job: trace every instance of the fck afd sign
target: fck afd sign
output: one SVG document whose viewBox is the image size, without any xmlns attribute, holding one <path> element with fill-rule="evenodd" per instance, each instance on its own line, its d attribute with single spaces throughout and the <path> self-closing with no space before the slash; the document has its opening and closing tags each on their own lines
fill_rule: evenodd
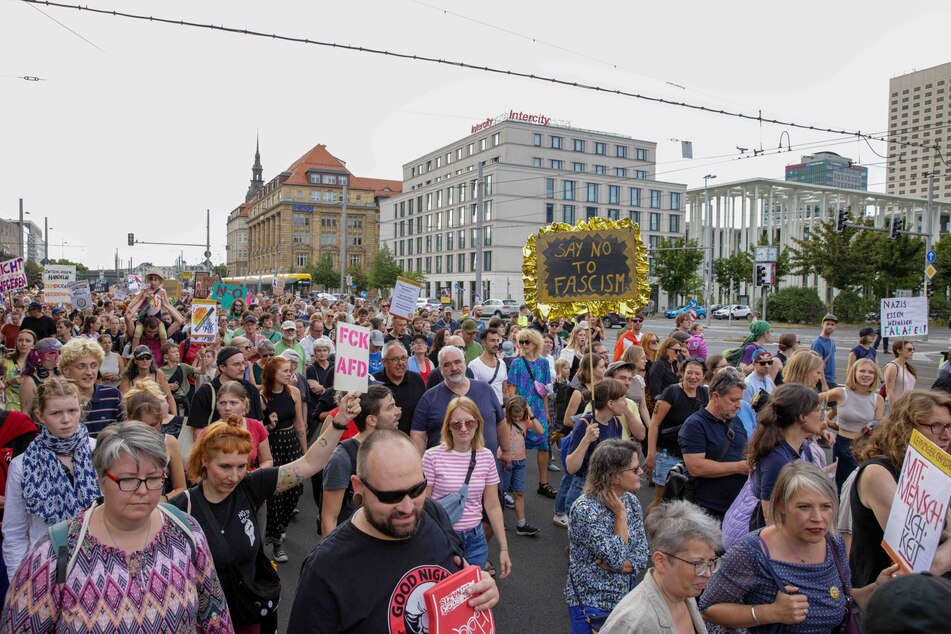
<svg viewBox="0 0 951 634">
<path fill-rule="evenodd" d="M 369 377 L 369 345 L 370 329 L 354 325 L 339 323 L 337 327 L 336 338 L 336 354 L 334 384 L 335 390 L 367 392 Z"/>
</svg>

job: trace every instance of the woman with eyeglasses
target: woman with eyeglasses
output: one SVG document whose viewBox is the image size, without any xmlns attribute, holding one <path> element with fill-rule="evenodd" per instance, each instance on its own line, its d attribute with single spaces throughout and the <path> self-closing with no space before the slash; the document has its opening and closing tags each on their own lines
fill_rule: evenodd
<svg viewBox="0 0 951 634">
<path fill-rule="evenodd" d="M 484 569 L 488 560 L 487 542 L 482 526 L 483 510 L 487 518 L 500 547 L 500 577 L 505 579 L 512 571 L 498 489 L 500 480 L 495 457 L 484 444 L 483 433 L 484 422 L 476 403 L 467 397 L 456 397 L 449 402 L 441 431 L 442 443 L 425 451 L 422 460 L 423 472 L 427 481 L 426 496 L 444 506 L 465 549 L 465 559 L 471 565 Z"/>
<path fill-rule="evenodd" d="M 120 393 L 125 394 L 129 390 L 136 380 L 147 378 L 157 383 L 165 394 L 169 405 L 169 411 L 174 414 L 178 413 L 175 399 L 165 374 L 156 367 L 151 350 L 148 346 L 140 345 L 133 350 L 132 362 L 128 364 L 122 374 L 122 379 L 119 386 Z"/>
<path fill-rule="evenodd" d="M 715 520 L 688 501 L 676 501 L 659 505 L 644 522 L 652 567 L 648 569 L 642 582 L 613 609 L 600 634 L 623 634 L 668 632 L 701 634 L 707 631 L 696 600 L 704 590 L 710 578 L 719 568 L 721 560 L 715 555 L 721 548 L 720 529 Z"/>
<path fill-rule="evenodd" d="M 892 401 L 890 411 L 870 436 L 866 436 L 853 447 L 855 458 L 860 463 L 849 496 L 852 518 L 852 542 L 849 558 L 855 585 L 862 585 L 873 582 L 879 571 L 890 564 L 890 558 L 881 544 L 912 432 L 916 430 L 947 453 L 951 444 L 951 397 L 943 392 L 912 390 Z M 932 574 L 941 575 L 951 570 L 951 539 L 940 546 L 931 570 Z"/>
<path fill-rule="evenodd" d="M 839 499 L 834 484 L 823 471 L 811 463 L 797 460 L 786 464 L 779 473 L 770 501 L 771 525 L 748 534 L 726 552 L 721 568 L 714 574 L 700 599 L 700 608 L 707 622 L 733 629 L 746 629 L 753 633 L 781 631 L 791 633 L 830 633 L 838 630 L 846 616 L 849 595 L 861 606 L 878 587 L 897 572 L 898 566 L 884 566 L 869 583 L 851 577 L 847 563 L 844 542 L 833 528 Z"/>
<path fill-rule="evenodd" d="M 27 631 L 35 633 L 92 631 L 95 624 L 108 623 L 109 630 L 217 633 L 234 631 L 219 579 L 210 558 L 209 545 L 197 522 L 179 511 L 159 505 L 169 455 L 159 432 L 139 422 L 116 424 L 102 433 L 89 467 L 97 492 L 101 486 L 102 498 L 87 509 L 80 508 L 64 527 L 62 543 L 68 551 L 64 562 L 52 540 L 46 537 L 36 544 L 20 568 L 13 591 L 8 594 L 0 624 L 4 631 Z M 91 593 L 89 588 L 99 588 L 101 592 Z M 57 579 L 61 571 L 66 580 Z"/>
<path fill-rule="evenodd" d="M 673 337 L 669 337 L 661 343 L 656 356 L 648 372 L 648 384 L 651 394 L 656 401 L 667 387 L 678 383 L 680 379 L 678 372 L 678 356 L 685 352 L 685 346 Z"/>
<path fill-rule="evenodd" d="M 78 389 L 82 408 L 83 423 L 92 439 L 108 425 L 125 419 L 121 401 L 121 394 L 118 389 L 96 383 L 104 355 L 102 348 L 96 341 L 76 338 L 61 348 L 58 365 L 62 376 L 74 383 Z"/>
<path fill-rule="evenodd" d="M 894 360 L 887 363 L 884 369 L 885 397 L 890 404 L 904 393 L 915 389 L 917 378 L 917 371 L 910 363 L 914 356 L 915 350 L 914 344 L 910 341 L 899 339 L 892 344 L 892 349 Z"/>
<path fill-rule="evenodd" d="M 76 386 L 63 378 L 52 375 L 40 385 L 37 396 L 36 418 L 40 424 L 40 434 L 30 444 L 24 453 L 14 458 L 9 467 L 5 492 L 3 524 L 3 557 L 11 582 L 28 549 L 47 534 L 48 527 L 73 517 L 91 504 L 101 493 L 92 464 L 92 449 L 94 444 L 81 420 L 80 394 Z"/>
<path fill-rule="evenodd" d="M 637 575 L 647 566 L 648 546 L 644 530 L 642 509 L 635 493 L 640 488 L 643 471 L 638 462 L 637 448 L 634 442 L 614 438 L 601 441 L 588 459 L 583 491 L 571 508 L 569 527 L 569 565 L 565 588 L 571 634 L 591 634 L 601 627 L 610 613 L 636 584 Z"/>
</svg>

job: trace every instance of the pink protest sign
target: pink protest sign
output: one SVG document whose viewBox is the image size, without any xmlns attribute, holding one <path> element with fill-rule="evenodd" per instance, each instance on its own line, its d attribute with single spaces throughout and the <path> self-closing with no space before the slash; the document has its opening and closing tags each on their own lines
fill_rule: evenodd
<svg viewBox="0 0 951 634">
<path fill-rule="evenodd" d="M 336 333 L 336 353 L 334 381 L 335 390 L 367 392 L 369 377 L 369 345 L 370 329 L 359 326 L 343 323 L 338 323 Z"/>
</svg>

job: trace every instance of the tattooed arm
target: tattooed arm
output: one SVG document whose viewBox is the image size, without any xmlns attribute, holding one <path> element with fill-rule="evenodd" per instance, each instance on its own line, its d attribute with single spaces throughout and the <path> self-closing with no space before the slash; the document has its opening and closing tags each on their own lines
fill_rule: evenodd
<svg viewBox="0 0 951 634">
<path fill-rule="evenodd" d="M 337 445 L 344 429 L 349 421 L 356 417 L 360 412 L 360 392 L 351 392 L 341 399 L 338 412 L 332 423 L 310 447 L 303 457 L 290 463 L 279 467 L 277 486 L 275 492 L 279 493 L 302 484 L 326 466 L 333 451 Z M 341 428 L 337 430 L 334 425 Z"/>
</svg>

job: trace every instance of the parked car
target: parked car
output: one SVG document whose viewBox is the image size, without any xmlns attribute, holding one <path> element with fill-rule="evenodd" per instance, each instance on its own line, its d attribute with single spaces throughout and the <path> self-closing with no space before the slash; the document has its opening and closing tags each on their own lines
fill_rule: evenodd
<svg viewBox="0 0 951 634">
<path fill-rule="evenodd" d="M 605 328 L 612 328 L 616 326 L 623 326 L 626 322 L 626 318 L 622 317 L 616 312 L 611 312 L 602 317 L 602 323 Z"/>
<path fill-rule="evenodd" d="M 751 308 L 747 305 L 733 305 L 729 306 L 725 306 L 712 313 L 713 318 L 718 319 L 728 319 L 732 316 L 733 319 L 751 319 L 753 314 Z"/>
<path fill-rule="evenodd" d="M 518 303 L 512 299 L 488 299 L 481 303 L 484 316 L 498 316 L 506 318 L 518 313 Z"/>
<path fill-rule="evenodd" d="M 693 311 L 698 319 L 705 319 L 707 315 L 706 309 L 699 305 L 692 307 L 689 305 L 684 305 L 679 307 L 667 310 L 665 313 L 665 317 L 669 319 L 674 319 L 681 313 L 689 313 Z"/>
<path fill-rule="evenodd" d="M 444 307 L 439 298 L 426 298 L 420 297 L 417 301 L 417 310 L 426 310 L 430 311 L 437 310 L 444 310 Z M 452 308 L 451 304 L 447 305 Z"/>
</svg>

